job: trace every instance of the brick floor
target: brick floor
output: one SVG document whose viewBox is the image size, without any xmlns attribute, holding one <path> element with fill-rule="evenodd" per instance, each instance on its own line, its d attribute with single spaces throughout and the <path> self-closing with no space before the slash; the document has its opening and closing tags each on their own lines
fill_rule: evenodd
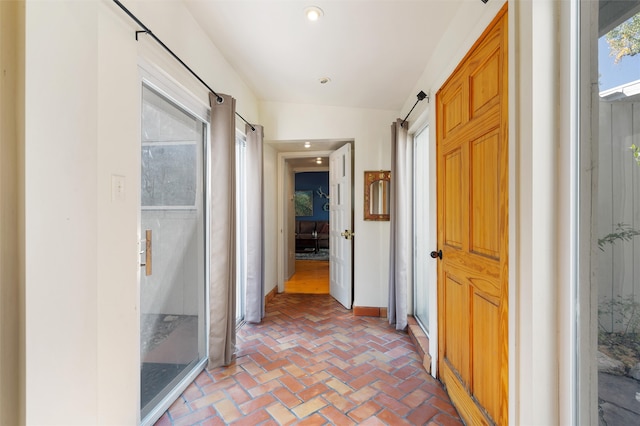
<svg viewBox="0 0 640 426">
<path fill-rule="evenodd" d="M 381 318 L 355 316 L 327 295 L 279 294 L 266 307 L 266 316 L 262 324 L 246 324 L 237 332 L 237 358 L 231 366 L 202 372 L 163 416 L 158 420 L 157 425 L 394 425 L 463 425 L 439 382 L 423 371 L 423 358 L 417 352 L 407 333 L 397 331 Z"/>
</svg>

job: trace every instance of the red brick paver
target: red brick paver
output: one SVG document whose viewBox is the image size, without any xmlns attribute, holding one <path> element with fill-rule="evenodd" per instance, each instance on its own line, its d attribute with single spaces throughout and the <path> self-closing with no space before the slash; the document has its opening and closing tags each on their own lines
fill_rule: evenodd
<svg viewBox="0 0 640 426">
<path fill-rule="evenodd" d="M 236 359 L 232 366 L 202 372 L 156 424 L 161 425 L 207 425 L 212 424 L 265 425 L 333 425 L 337 424 L 394 425 L 407 424 L 462 425 L 461 421 L 440 383 L 425 372 L 420 358 L 407 333 L 396 331 L 385 319 L 370 317 L 356 317 L 328 295 L 309 295 L 279 294 L 266 307 L 267 314 L 262 324 L 246 324 L 238 331 Z"/>
</svg>

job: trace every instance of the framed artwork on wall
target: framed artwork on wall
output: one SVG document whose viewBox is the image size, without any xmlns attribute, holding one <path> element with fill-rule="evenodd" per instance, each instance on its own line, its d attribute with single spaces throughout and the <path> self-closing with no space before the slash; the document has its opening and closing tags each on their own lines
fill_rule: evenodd
<svg viewBox="0 0 640 426">
<path fill-rule="evenodd" d="M 313 191 L 309 190 L 307 191 L 295 191 L 294 196 L 295 216 L 313 216 Z"/>
</svg>

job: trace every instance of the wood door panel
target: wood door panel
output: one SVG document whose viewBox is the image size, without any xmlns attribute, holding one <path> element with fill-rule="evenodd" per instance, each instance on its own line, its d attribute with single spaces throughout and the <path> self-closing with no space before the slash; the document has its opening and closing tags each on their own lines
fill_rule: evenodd
<svg viewBox="0 0 640 426">
<path fill-rule="evenodd" d="M 458 81 L 455 87 L 452 88 L 442 100 L 442 107 L 443 111 L 442 116 L 442 129 L 445 137 L 462 125 L 465 120 L 465 108 L 464 110 L 465 100 L 463 97 L 463 91 L 462 82 Z"/>
<path fill-rule="evenodd" d="M 453 269 L 469 279 L 483 279 L 492 282 L 496 287 L 501 288 L 501 279 L 503 272 L 500 266 L 496 264 L 495 260 L 487 257 L 478 255 L 464 250 L 455 249 L 445 246 L 443 252 L 443 258 L 442 262 L 444 270 L 448 270 Z"/>
<path fill-rule="evenodd" d="M 461 140 L 468 141 L 472 141 L 481 137 L 487 133 L 493 130 L 499 129 L 500 125 L 500 118 L 501 110 L 499 105 L 493 105 L 484 110 L 482 115 L 473 118 L 467 121 L 465 125 L 457 129 L 446 138 L 442 138 L 442 152 L 447 152 L 459 148 Z"/>
<path fill-rule="evenodd" d="M 500 62 L 500 52 L 497 48 L 492 54 L 471 73 L 469 77 L 470 93 L 470 116 L 472 118 L 482 113 L 482 109 L 488 107 L 489 105 L 499 103 L 500 99 L 500 91 L 501 73 L 499 72 Z"/>
<path fill-rule="evenodd" d="M 502 66 L 506 52 L 503 48 L 503 44 L 506 28 L 500 25 L 495 27 L 492 32 L 486 34 L 476 46 L 470 54 L 466 63 L 469 82 L 469 106 L 471 118 L 484 113 L 483 109 L 487 108 L 489 104 L 495 105 L 500 104 L 502 96 L 503 68 Z"/>
<path fill-rule="evenodd" d="M 472 288 L 475 295 L 479 295 L 497 306 L 499 306 L 501 298 L 501 295 L 499 282 L 492 280 L 488 280 L 483 277 L 467 277 L 468 280 Z"/>
<path fill-rule="evenodd" d="M 444 160 L 444 184 L 446 188 L 446 195 L 444 201 L 444 209 L 447 220 L 444 224 L 444 241 L 447 246 L 457 248 L 461 248 L 463 239 L 463 219 L 462 215 L 463 207 L 463 178 L 462 174 L 463 168 L 463 158 L 462 151 L 458 149 L 447 154 Z"/>
<path fill-rule="evenodd" d="M 508 424 L 508 366 L 508 160 L 507 3 L 436 95 L 438 246 L 442 251 L 442 258 L 438 263 L 438 358 L 439 376 L 445 384 L 454 404 L 467 424 Z"/>
<path fill-rule="evenodd" d="M 468 292 L 468 286 L 461 280 L 449 274 L 445 274 L 445 283 L 444 290 L 446 297 L 445 313 L 447 326 L 446 343 L 446 351 L 445 356 L 449 363 L 461 378 L 465 384 L 469 382 L 469 353 L 468 349 L 469 333 L 469 319 L 467 307 L 469 303 Z"/>
<path fill-rule="evenodd" d="M 470 222 L 471 232 L 470 251 L 491 257 L 497 260 L 500 256 L 500 174 L 500 139 L 497 129 L 470 144 L 470 166 L 471 172 L 470 193 L 471 215 Z"/>
<path fill-rule="evenodd" d="M 493 372 L 500 371 L 499 321 L 500 322 L 499 306 L 479 293 L 474 291 L 473 298 L 473 324 L 482 324 L 482 327 L 474 327 L 473 334 L 472 351 L 473 377 L 472 382 L 473 395 L 494 420 L 499 418 L 500 390 L 500 376 Z"/>
</svg>

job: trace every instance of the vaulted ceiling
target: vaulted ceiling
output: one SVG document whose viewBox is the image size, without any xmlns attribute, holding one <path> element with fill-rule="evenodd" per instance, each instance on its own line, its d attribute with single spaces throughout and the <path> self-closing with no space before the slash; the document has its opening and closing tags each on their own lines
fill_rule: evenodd
<svg viewBox="0 0 640 426">
<path fill-rule="evenodd" d="M 412 93 L 445 29 L 449 26 L 458 9 L 470 0 L 191 0 L 184 0 L 194 16 L 233 67 L 238 71 L 260 100 L 337 106 L 399 110 Z M 309 21 L 304 14 L 308 6 L 318 6 L 324 14 L 316 21 Z M 330 80 L 324 84 L 320 82 L 325 78 Z"/>
</svg>

